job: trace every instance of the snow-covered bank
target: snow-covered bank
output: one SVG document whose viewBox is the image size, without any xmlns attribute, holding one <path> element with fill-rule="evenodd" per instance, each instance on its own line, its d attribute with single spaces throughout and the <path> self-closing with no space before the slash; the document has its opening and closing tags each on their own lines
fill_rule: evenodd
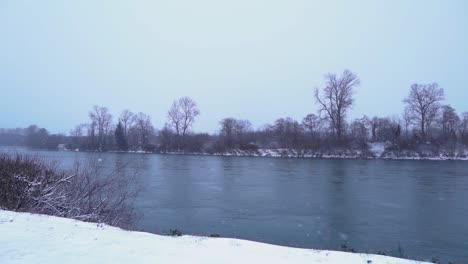
<svg viewBox="0 0 468 264">
<path fill-rule="evenodd" d="M 422 153 L 412 150 L 391 151 L 384 148 L 384 143 L 379 142 L 369 144 L 369 150 L 352 150 L 348 149 L 323 151 L 316 151 L 305 149 L 269 149 L 247 150 L 235 149 L 222 152 L 191 152 L 159 151 L 152 152 L 146 151 L 104 151 L 110 153 L 148 154 L 173 155 L 185 155 L 208 156 L 243 157 L 261 157 L 284 158 L 297 158 L 320 159 L 349 159 L 394 160 L 423 160 L 442 161 L 447 160 L 468 161 L 468 149 L 454 153 L 446 152 L 442 151 L 436 154 L 428 153 Z M 22 152 L 22 149 L 8 149 L 4 150 L 0 149 L 0 152 L 11 153 L 15 153 Z M 68 152 L 72 151 L 75 152 L 101 153 L 97 151 L 75 150 L 64 150 Z"/>
<path fill-rule="evenodd" d="M 126 231 L 118 228 L 92 223 L 88 223 L 62 218 L 0 210 L 0 263 L 4 264 L 19 263 L 25 264 L 34 263 L 121 263 L 260 263 L 318 263 L 377 264 L 381 263 L 392 264 L 407 264 L 424 263 L 415 261 L 377 255 L 361 254 L 332 251 L 290 248 L 236 239 L 196 237 L 190 236 L 176 237 L 169 237 L 140 232 Z"/>
<path fill-rule="evenodd" d="M 456 152 L 445 151 L 433 152 L 427 151 L 401 150 L 397 151 L 388 149 L 385 142 L 374 142 L 372 143 L 368 143 L 368 149 L 336 149 L 324 151 L 316 151 L 308 149 L 289 149 L 285 148 L 269 149 L 246 150 L 236 149 L 229 150 L 222 152 L 213 153 L 199 152 L 163 152 L 158 154 L 179 155 L 190 155 L 240 157 L 262 157 L 285 158 L 299 158 L 322 159 L 370 159 L 393 160 L 430 160 L 434 161 L 438 160 L 442 161 L 447 160 L 468 161 L 468 149 L 460 149 Z"/>
<path fill-rule="evenodd" d="M 398 152 L 392 151 L 386 151 L 382 148 L 372 146 L 369 151 L 351 150 L 333 151 L 319 152 L 308 150 L 286 149 L 260 149 L 256 151 L 233 150 L 220 153 L 209 154 L 205 153 L 180 153 L 174 152 L 162 153 L 164 154 L 185 155 L 183 154 L 194 155 L 206 155 L 223 156 L 246 157 L 262 157 L 285 158 L 299 158 L 322 159 L 369 159 L 392 160 L 427 160 L 440 161 L 447 160 L 468 161 L 468 155 L 465 153 L 458 155 L 450 155 L 446 153 L 440 153 L 436 155 L 423 154 L 412 151 L 402 151 Z"/>
</svg>

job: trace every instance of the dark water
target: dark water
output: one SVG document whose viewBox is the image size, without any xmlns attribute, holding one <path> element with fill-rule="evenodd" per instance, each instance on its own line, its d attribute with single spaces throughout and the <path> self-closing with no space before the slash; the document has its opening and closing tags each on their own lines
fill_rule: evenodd
<svg viewBox="0 0 468 264">
<path fill-rule="evenodd" d="M 139 195 L 136 205 L 141 217 L 137 226 L 146 231 L 160 233 L 176 228 L 186 233 L 200 235 L 218 234 L 224 237 L 233 237 L 290 246 L 327 249 L 337 249 L 345 242 L 357 251 L 384 252 L 398 256 L 399 244 L 407 257 L 422 259 L 436 258 L 468 263 L 468 161 L 392 161 L 370 160 L 328 160 L 234 157 L 127 154 L 107 153 L 97 154 L 66 152 L 37 152 L 39 156 L 61 161 L 68 165 L 76 159 L 99 158 L 108 166 L 123 162 L 140 163 L 142 168 L 139 178 L 144 188 Z"/>
</svg>

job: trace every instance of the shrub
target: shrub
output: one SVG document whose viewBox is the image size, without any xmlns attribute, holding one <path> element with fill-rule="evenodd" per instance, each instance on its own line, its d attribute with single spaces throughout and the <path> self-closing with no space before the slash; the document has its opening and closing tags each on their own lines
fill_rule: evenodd
<svg viewBox="0 0 468 264">
<path fill-rule="evenodd" d="M 169 235 L 172 236 L 179 237 L 183 235 L 183 234 L 180 230 L 176 229 L 170 229 L 169 231 Z"/>
<path fill-rule="evenodd" d="M 341 251 L 348 252 L 356 253 L 354 252 L 356 252 L 354 248 L 349 247 L 349 243 L 348 242 L 345 242 L 341 243 L 340 247 Z"/>
<path fill-rule="evenodd" d="M 10 156 L 0 153 L 0 207 L 9 210 L 52 215 L 86 221 L 98 222 L 125 227 L 129 227 L 134 219 L 133 202 L 137 191 L 136 182 L 132 174 L 126 172 L 125 165 L 120 165 L 115 170 L 106 172 L 99 162 L 77 163 L 70 170 L 60 170 L 56 164 L 46 162 L 35 156 L 21 155 Z"/>
</svg>

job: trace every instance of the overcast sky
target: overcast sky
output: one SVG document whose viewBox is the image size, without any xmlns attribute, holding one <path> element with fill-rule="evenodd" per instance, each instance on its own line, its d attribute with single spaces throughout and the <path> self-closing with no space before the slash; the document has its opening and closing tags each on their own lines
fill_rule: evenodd
<svg viewBox="0 0 468 264">
<path fill-rule="evenodd" d="M 88 112 L 94 104 L 106 106 L 116 115 L 126 108 L 151 115 L 156 128 L 160 128 L 166 120 L 166 113 L 173 99 L 183 96 L 190 96 L 198 102 L 202 114 L 195 123 L 195 131 L 216 132 L 220 119 L 231 116 L 250 120 L 256 128 L 280 117 L 290 116 L 299 119 L 316 110 L 313 89 L 324 85 L 324 74 L 349 69 L 358 75 L 362 83 L 356 93 L 356 103 L 348 118 L 359 117 L 363 115 L 396 116 L 404 110 L 402 101 L 412 83 L 438 82 L 445 90 L 447 101 L 460 112 L 468 110 L 468 1 L 418 0 L 303 1 L 247 0 L 223 1 L 219 0 L 115 1 L 36 1 L 2 0 L 0 6 L 0 127 L 24 127 L 33 123 L 55 132 L 67 132 L 78 123 L 86 122 Z"/>
</svg>

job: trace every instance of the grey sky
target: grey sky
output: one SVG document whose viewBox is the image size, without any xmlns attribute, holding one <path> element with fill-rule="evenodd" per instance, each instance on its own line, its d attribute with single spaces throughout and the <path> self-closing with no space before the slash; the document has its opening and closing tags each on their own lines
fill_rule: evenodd
<svg viewBox="0 0 468 264">
<path fill-rule="evenodd" d="M 364 114 L 391 116 L 401 114 L 403 107 L 402 100 L 406 95 L 411 84 L 417 82 L 437 82 L 445 89 L 447 101 L 460 112 L 468 110 L 468 1 L 421 0 L 307 1 L 242 0 L 230 1 L 209 0 L 191 1 L 11 1 L 0 1 L 0 81 L 1 111 L 0 127 L 22 127 L 35 123 L 56 132 L 68 132 L 74 125 L 87 121 L 87 113 L 94 104 L 108 106 L 115 115 L 125 108 L 150 114 L 156 127 L 160 128 L 166 120 L 166 112 L 174 98 L 188 95 L 198 102 L 201 113 L 194 130 L 212 132 L 217 131 L 219 120 L 229 116 L 251 120 L 256 128 L 279 117 L 289 116 L 298 119 L 316 110 L 312 88 L 323 85 L 323 75 L 328 72 L 341 72 L 346 67 L 359 75 L 362 84 L 356 92 L 356 104 L 349 117 L 359 117 Z"/>
</svg>

